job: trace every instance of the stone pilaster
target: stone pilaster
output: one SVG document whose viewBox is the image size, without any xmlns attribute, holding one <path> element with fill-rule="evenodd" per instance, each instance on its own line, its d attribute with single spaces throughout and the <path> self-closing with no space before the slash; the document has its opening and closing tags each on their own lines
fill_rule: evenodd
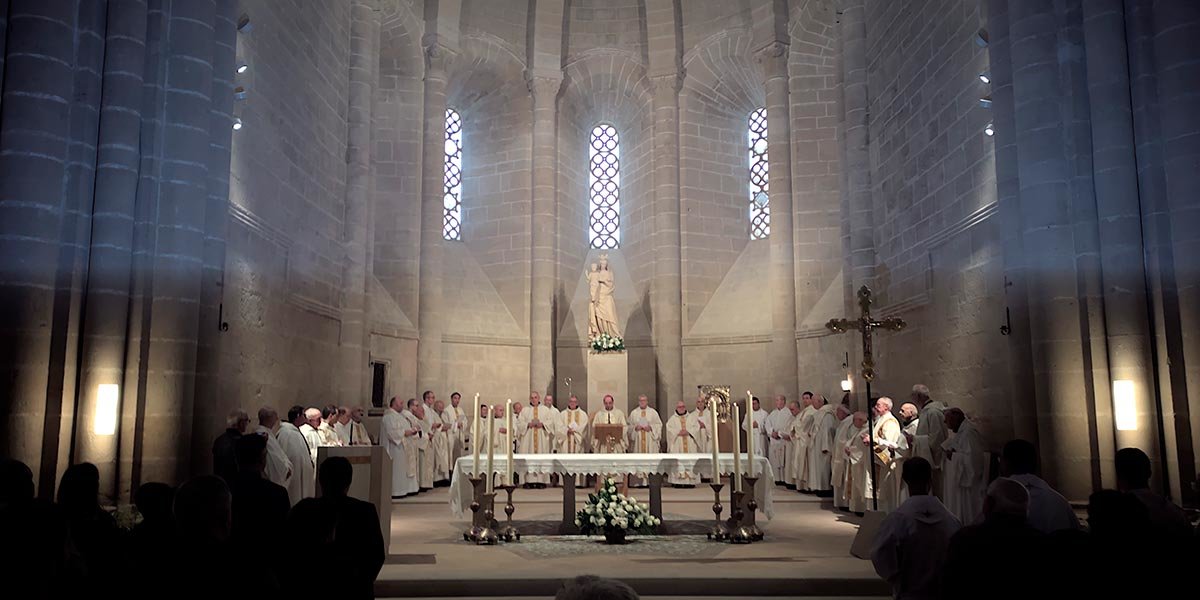
<svg viewBox="0 0 1200 600">
<path fill-rule="evenodd" d="M 848 0 L 844 5 L 840 20 L 841 27 L 844 128 L 844 145 L 842 167 L 846 177 L 850 233 L 850 257 L 851 271 L 847 274 L 852 292 L 856 292 L 861 286 L 874 284 L 876 257 L 874 241 L 874 226 L 869 147 L 869 99 L 867 81 L 867 41 L 864 0 Z"/>
<path fill-rule="evenodd" d="M 682 83 L 682 73 L 672 73 L 651 77 L 654 88 L 653 104 L 654 126 L 653 150 L 655 203 L 655 276 L 653 288 L 653 335 L 657 366 L 657 409 L 664 415 L 677 400 L 686 400 L 683 389 L 681 243 L 679 160 L 679 93 Z"/>
<path fill-rule="evenodd" d="M 772 302 L 772 319 L 771 370 L 777 378 L 772 384 L 774 393 L 782 393 L 790 397 L 798 397 L 796 331 L 794 234 L 793 223 L 794 215 L 792 193 L 790 115 L 788 69 L 789 44 L 775 40 L 755 53 L 765 78 L 768 129 L 770 227 L 770 282 Z"/>
<path fill-rule="evenodd" d="M 371 267 L 368 261 L 372 224 L 369 218 L 371 198 L 370 190 L 373 100 L 378 78 L 379 59 L 377 46 L 379 25 L 375 0 L 355 0 L 351 7 L 351 29 L 349 106 L 347 121 L 347 173 L 343 243 L 345 247 L 343 269 L 340 341 L 341 353 L 339 399 L 342 404 L 358 405 L 368 398 L 364 395 L 368 373 L 370 327 L 367 306 Z"/>
<path fill-rule="evenodd" d="M 421 226 L 418 309 L 418 325 L 419 333 L 416 394 L 425 389 L 438 389 L 442 383 L 442 353 L 441 338 L 443 330 L 442 275 L 441 263 L 442 251 L 445 122 L 447 70 L 454 53 L 434 35 L 424 38 L 425 73 L 421 179 Z"/>
<path fill-rule="evenodd" d="M 526 81 L 533 98 L 532 147 L 531 262 L 530 303 L 530 389 L 545 393 L 555 393 L 554 340 L 555 309 L 554 304 L 556 273 L 556 250 L 557 138 L 556 133 L 557 111 L 557 98 L 562 82 L 561 73 L 550 76 L 530 75 Z"/>
</svg>

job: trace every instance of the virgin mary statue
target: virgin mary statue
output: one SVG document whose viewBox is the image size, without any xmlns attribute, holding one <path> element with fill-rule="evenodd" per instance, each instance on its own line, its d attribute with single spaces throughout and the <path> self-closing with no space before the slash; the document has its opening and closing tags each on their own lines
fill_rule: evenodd
<svg viewBox="0 0 1200 600">
<path fill-rule="evenodd" d="M 588 275 L 590 297 L 589 316 L 589 335 L 593 338 L 604 333 L 614 337 L 620 337 L 617 321 L 617 314 L 613 297 L 614 287 L 614 279 L 613 274 L 609 267 L 607 254 L 600 254 L 598 265 L 593 263 Z"/>
</svg>

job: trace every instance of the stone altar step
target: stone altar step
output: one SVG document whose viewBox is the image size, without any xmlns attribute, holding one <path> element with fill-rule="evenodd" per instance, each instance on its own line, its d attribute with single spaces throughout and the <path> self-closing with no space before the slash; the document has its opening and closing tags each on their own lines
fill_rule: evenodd
<svg viewBox="0 0 1200 600">
<path fill-rule="evenodd" d="M 721 597 L 726 598 L 883 598 L 890 597 L 890 589 L 883 580 L 816 578 L 809 579 L 787 578 L 748 581 L 729 577 L 695 578 L 639 578 L 623 578 L 643 598 Z M 553 597 L 560 588 L 563 577 L 537 579 L 486 579 L 377 581 L 375 586 L 376 598 L 488 598 Z"/>
</svg>

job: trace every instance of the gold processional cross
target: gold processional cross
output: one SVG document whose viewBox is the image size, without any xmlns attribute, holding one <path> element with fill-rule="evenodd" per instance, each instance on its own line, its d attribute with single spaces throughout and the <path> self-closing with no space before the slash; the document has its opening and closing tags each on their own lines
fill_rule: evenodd
<svg viewBox="0 0 1200 600">
<path fill-rule="evenodd" d="M 831 332 L 839 334 L 853 329 L 861 332 L 863 349 L 862 376 L 866 385 L 866 396 L 868 405 L 871 401 L 871 384 L 875 374 L 872 347 L 872 333 L 875 329 L 899 331 L 906 327 L 906 322 L 898 317 L 888 317 L 878 321 L 872 317 L 870 310 L 872 302 L 872 291 L 864 284 L 857 293 L 861 314 L 857 319 L 832 319 L 825 325 Z M 878 511 L 878 489 L 876 473 L 876 461 L 872 458 L 871 476 L 873 509 Z M 872 406 L 868 406 L 868 428 L 869 442 L 873 456 L 875 448 L 873 431 L 874 427 L 874 412 Z"/>
</svg>

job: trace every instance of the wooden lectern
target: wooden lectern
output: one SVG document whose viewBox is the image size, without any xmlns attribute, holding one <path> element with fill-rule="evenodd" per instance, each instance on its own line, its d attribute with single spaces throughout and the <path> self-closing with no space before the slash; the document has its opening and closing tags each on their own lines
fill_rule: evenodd
<svg viewBox="0 0 1200 600">
<path fill-rule="evenodd" d="M 617 424 L 593 423 L 592 427 L 593 435 L 593 451 L 596 453 L 613 453 L 615 448 L 620 446 L 622 438 L 624 437 L 625 425 Z"/>
</svg>

